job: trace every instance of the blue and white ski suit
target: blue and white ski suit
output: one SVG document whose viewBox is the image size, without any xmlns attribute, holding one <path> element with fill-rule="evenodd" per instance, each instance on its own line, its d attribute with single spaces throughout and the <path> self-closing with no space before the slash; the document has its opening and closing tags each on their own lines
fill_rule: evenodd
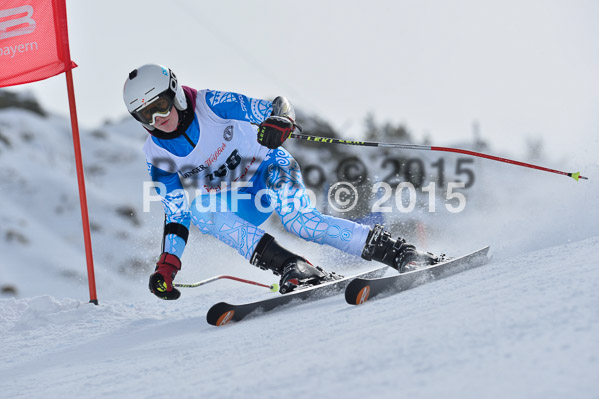
<svg viewBox="0 0 599 399">
<path fill-rule="evenodd" d="M 265 233 L 259 226 L 274 212 L 278 214 L 285 229 L 308 241 L 329 245 L 354 255 L 360 256 L 370 227 L 347 220 L 322 214 L 313 207 L 306 192 L 299 166 L 295 159 L 282 147 L 272 150 L 262 146 L 256 140 L 257 125 L 271 114 L 272 102 L 250 98 L 240 94 L 209 90 L 196 91 L 184 86 L 187 99 L 194 108 L 193 121 L 181 136 L 165 139 L 150 135 L 144 146 L 149 172 L 163 201 L 167 224 L 173 223 L 182 225 L 188 229 L 191 221 L 203 233 L 212 235 L 235 249 L 249 260 L 257 244 Z M 181 257 L 185 247 L 185 240 L 177 234 L 166 234 L 164 251 Z"/>
</svg>

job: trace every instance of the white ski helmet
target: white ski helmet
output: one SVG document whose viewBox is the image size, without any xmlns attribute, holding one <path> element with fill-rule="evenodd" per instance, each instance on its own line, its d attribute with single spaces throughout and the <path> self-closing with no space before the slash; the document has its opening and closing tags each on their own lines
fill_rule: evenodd
<svg viewBox="0 0 599 399">
<path fill-rule="evenodd" d="M 153 130 L 156 116 L 161 116 L 165 117 L 169 115 L 174 104 L 177 110 L 182 111 L 187 108 L 187 103 L 184 92 L 175 75 L 170 69 L 158 64 L 146 64 L 130 72 L 123 89 L 123 98 L 129 112 L 132 116 L 143 124 L 148 129 Z"/>
</svg>

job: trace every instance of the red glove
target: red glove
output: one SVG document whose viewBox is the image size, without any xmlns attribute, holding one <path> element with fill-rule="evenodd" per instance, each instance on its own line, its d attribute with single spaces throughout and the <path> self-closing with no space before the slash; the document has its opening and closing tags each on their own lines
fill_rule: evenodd
<svg viewBox="0 0 599 399">
<path fill-rule="evenodd" d="M 177 273 L 181 268 L 181 261 L 176 255 L 165 252 L 160 255 L 155 271 L 150 277 L 149 284 L 150 291 L 159 298 L 167 300 L 177 300 L 180 296 L 180 291 L 173 287 L 172 283 Z"/>
<path fill-rule="evenodd" d="M 263 121 L 260 125 L 258 131 L 257 139 L 260 144 L 269 148 L 274 149 L 280 146 L 290 135 L 294 131 L 296 126 L 293 121 L 287 117 L 279 116 L 270 116 Z"/>
</svg>

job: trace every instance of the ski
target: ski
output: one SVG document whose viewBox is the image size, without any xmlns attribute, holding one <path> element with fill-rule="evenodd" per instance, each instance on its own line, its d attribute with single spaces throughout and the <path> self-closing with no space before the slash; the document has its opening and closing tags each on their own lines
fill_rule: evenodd
<svg viewBox="0 0 599 399">
<path fill-rule="evenodd" d="M 488 260 L 487 254 L 489 250 L 488 246 L 471 253 L 423 268 L 388 277 L 378 278 L 359 277 L 350 282 L 345 289 L 345 298 L 348 304 L 357 305 L 361 304 L 374 297 L 390 295 L 404 291 L 437 279 L 440 279 L 485 264 Z"/>
<path fill-rule="evenodd" d="M 290 293 L 259 301 L 236 305 L 225 302 L 221 302 L 214 305 L 209 309 L 206 318 L 208 323 L 215 326 L 221 326 L 234 321 L 236 322 L 252 316 L 272 311 L 286 305 L 293 306 L 308 300 L 312 301 L 329 297 L 342 292 L 350 281 L 356 278 L 375 278 L 383 276 L 389 268 L 386 265 L 375 269 L 358 274 L 331 281 L 318 285 L 296 290 Z"/>
</svg>

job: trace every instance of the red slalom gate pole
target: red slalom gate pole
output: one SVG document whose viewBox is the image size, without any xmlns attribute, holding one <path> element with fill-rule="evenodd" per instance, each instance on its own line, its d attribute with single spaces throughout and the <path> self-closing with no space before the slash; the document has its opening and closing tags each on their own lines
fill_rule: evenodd
<svg viewBox="0 0 599 399">
<path fill-rule="evenodd" d="M 90 303 L 98 304 L 96 289 L 91 237 L 87 204 L 84 175 L 79 132 L 77 116 L 72 71 L 68 69 L 65 73 L 66 78 L 70 112 L 75 158 L 78 184 L 79 192 L 83 231 L 87 265 L 88 280 L 90 296 Z"/>
<path fill-rule="evenodd" d="M 357 146 L 392 148 L 411 150 L 418 150 L 435 151 L 459 153 L 476 157 L 484 158 L 496 161 L 534 169 L 567 176 L 572 178 L 577 181 L 580 179 L 588 180 L 588 178 L 580 175 L 580 172 L 570 173 L 518 161 L 477 152 L 472 151 L 446 147 L 438 147 L 421 145 L 409 144 L 389 143 L 371 142 L 338 139 L 314 136 L 302 134 L 293 133 L 288 137 L 308 141 L 329 144 L 341 144 Z"/>
</svg>

